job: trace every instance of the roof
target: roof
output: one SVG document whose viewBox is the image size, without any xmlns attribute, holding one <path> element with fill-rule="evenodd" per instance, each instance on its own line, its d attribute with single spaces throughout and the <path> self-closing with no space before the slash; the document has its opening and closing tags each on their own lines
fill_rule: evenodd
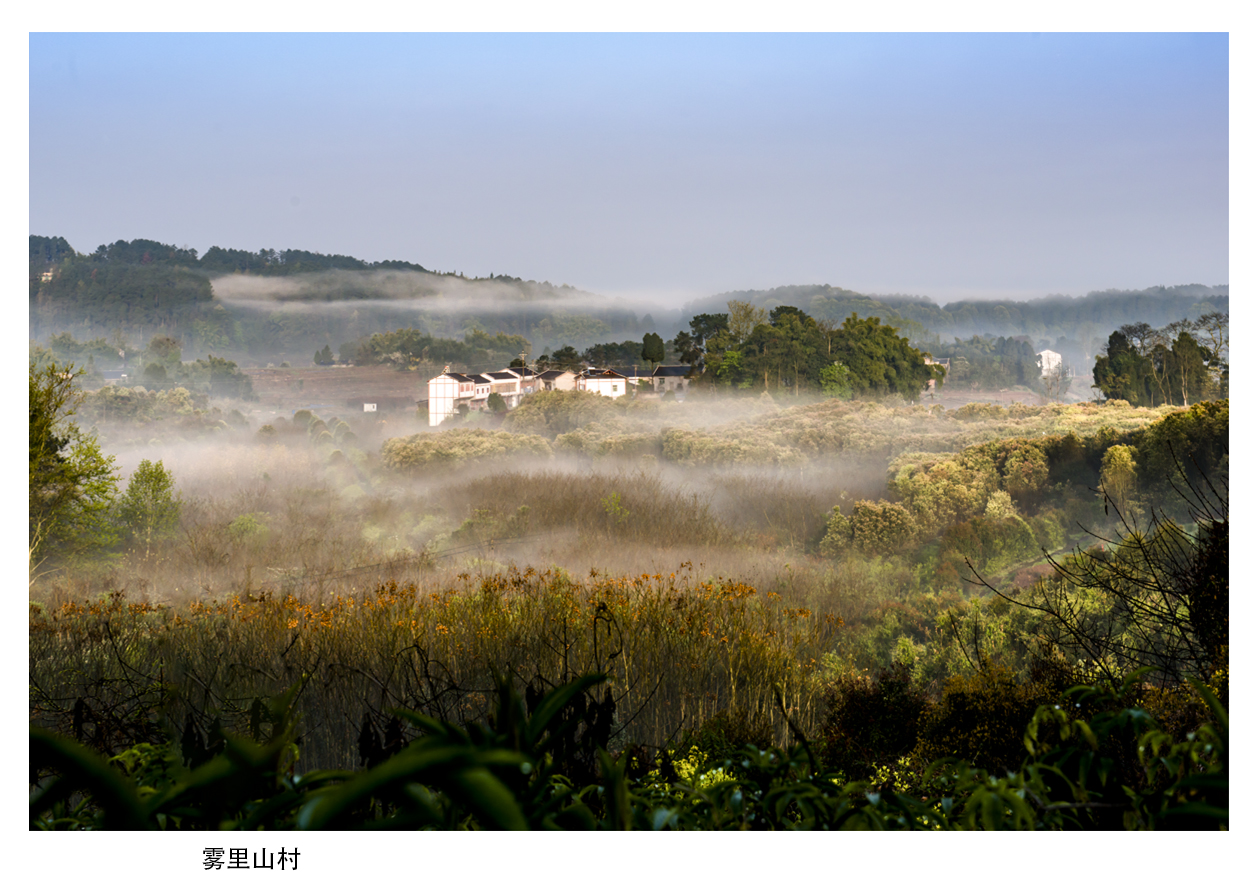
<svg viewBox="0 0 1259 890">
<path fill-rule="evenodd" d="M 621 379 L 625 379 L 626 375 L 620 373 L 611 369 L 589 369 L 580 375 L 587 379 L 596 378 Z"/>
<path fill-rule="evenodd" d="M 632 367 L 618 367 L 611 370 L 625 377 L 629 378 L 646 377 L 651 376 L 647 367 L 638 368 Z"/>
<path fill-rule="evenodd" d="M 536 375 L 539 378 L 545 380 L 554 380 L 566 374 L 576 376 L 575 372 L 564 370 L 553 370 L 544 371 Z"/>
<path fill-rule="evenodd" d="M 479 376 L 492 380 L 504 381 L 502 380 L 512 381 L 520 379 L 520 375 L 507 371 L 491 371 L 484 372 Z"/>
<path fill-rule="evenodd" d="M 669 366 L 661 365 L 656 367 L 653 373 L 648 376 L 659 377 L 689 377 L 692 371 L 690 365 L 675 365 Z"/>
</svg>

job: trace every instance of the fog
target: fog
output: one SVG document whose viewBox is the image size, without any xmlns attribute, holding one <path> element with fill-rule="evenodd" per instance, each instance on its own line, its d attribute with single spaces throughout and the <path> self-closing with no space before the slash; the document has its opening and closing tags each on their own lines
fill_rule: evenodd
<svg viewBox="0 0 1259 890">
<path fill-rule="evenodd" d="M 173 477 L 182 505 L 179 529 L 147 559 L 133 547 L 114 561 L 104 578 L 70 573 L 51 585 L 52 596 L 99 584 L 158 602 L 179 603 L 268 590 L 315 600 L 396 580 L 432 585 L 452 584 L 460 573 L 494 573 L 513 566 L 560 567 L 575 575 L 666 573 L 689 561 L 702 576 L 734 576 L 783 594 L 796 587 L 810 602 L 828 588 L 826 566 L 812 554 L 832 508 L 885 495 L 886 459 L 817 460 L 789 467 L 765 465 L 683 466 L 651 455 L 593 459 L 562 451 L 543 459 L 508 458 L 441 465 L 411 473 L 391 472 L 381 465 L 376 425 L 360 416 L 318 418 L 333 428 L 342 420 L 355 435 L 335 449 L 319 446 L 302 425 L 238 402 L 249 428 L 222 429 L 199 439 L 180 441 L 177 430 L 101 423 L 97 428 L 103 450 L 115 456 L 122 489 L 141 460 L 160 461 Z M 625 430 L 641 433 L 682 426 L 697 433 L 753 421 L 774 409 L 759 400 L 705 401 L 696 399 L 664 419 L 642 417 L 620 422 Z M 437 435 L 413 418 L 399 416 L 389 427 L 390 435 Z M 258 432 L 266 423 L 278 431 L 268 439 Z"/>
<path fill-rule="evenodd" d="M 473 279 L 408 270 L 341 271 L 337 270 L 281 277 L 232 274 L 211 280 L 214 296 L 228 306 L 251 310 L 349 314 L 356 311 L 368 310 L 462 317 L 477 315 L 509 317 L 525 309 L 532 314 L 544 313 L 605 315 L 630 313 L 634 318 L 647 314 L 679 316 L 679 310 L 670 307 L 667 296 L 654 297 L 638 294 L 631 298 L 604 296 L 565 285 L 505 278 Z"/>
</svg>

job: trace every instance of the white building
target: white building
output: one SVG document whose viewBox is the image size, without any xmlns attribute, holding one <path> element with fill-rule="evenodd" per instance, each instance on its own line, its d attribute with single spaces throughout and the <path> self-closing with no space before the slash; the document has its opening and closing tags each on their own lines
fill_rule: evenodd
<svg viewBox="0 0 1259 890">
<path fill-rule="evenodd" d="M 1062 357 L 1059 353 L 1047 349 L 1037 353 L 1037 359 L 1041 372 L 1041 377 L 1044 378 L 1049 376 L 1062 367 Z"/>
<path fill-rule="evenodd" d="M 577 374 L 567 370 L 547 370 L 536 375 L 536 381 L 540 391 L 567 391 L 574 390 L 577 385 Z"/>
<path fill-rule="evenodd" d="M 436 426 L 456 414 L 461 406 L 465 406 L 470 410 L 486 410 L 489 395 L 496 393 L 501 396 L 509 409 L 516 408 L 522 397 L 542 388 L 531 369 L 525 368 L 510 368 L 471 375 L 446 370 L 443 374 L 428 381 L 429 426 Z"/>
<path fill-rule="evenodd" d="M 580 375 L 577 382 L 577 387 L 585 391 L 594 393 L 615 399 L 627 395 L 629 382 L 625 376 L 612 370 L 589 369 Z"/>
<path fill-rule="evenodd" d="M 455 415 L 460 405 L 469 405 L 476 395 L 477 380 L 471 376 L 447 370 L 443 374 L 428 381 L 429 426 L 435 426 Z"/>
</svg>

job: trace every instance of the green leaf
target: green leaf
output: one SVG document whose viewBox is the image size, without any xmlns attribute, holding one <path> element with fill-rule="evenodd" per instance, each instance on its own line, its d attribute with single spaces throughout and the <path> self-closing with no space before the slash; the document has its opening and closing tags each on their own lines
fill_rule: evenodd
<svg viewBox="0 0 1259 890">
<path fill-rule="evenodd" d="M 32 770 L 49 767 L 62 775 L 61 788 L 70 791 L 80 788 L 90 794 L 103 813 L 102 828 L 132 830 L 151 828 L 133 783 L 119 775 L 103 758 L 76 742 L 35 726 L 30 726 L 29 757 Z M 33 822 L 46 809 L 38 797 L 31 804 L 30 817 Z"/>
</svg>

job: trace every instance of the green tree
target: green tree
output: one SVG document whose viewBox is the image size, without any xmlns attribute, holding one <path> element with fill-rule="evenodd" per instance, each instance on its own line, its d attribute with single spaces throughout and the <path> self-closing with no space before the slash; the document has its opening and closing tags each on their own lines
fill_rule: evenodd
<svg viewBox="0 0 1259 890">
<path fill-rule="evenodd" d="M 157 362 L 152 362 L 145 368 L 141 377 L 141 381 L 146 388 L 152 390 L 165 388 L 169 383 L 169 381 L 165 367 Z"/>
<path fill-rule="evenodd" d="M 741 343 L 747 340 L 757 325 L 767 323 L 769 317 L 768 313 L 764 307 L 757 307 L 747 301 L 731 300 L 727 302 L 730 334 L 736 343 Z"/>
<path fill-rule="evenodd" d="M 1129 516 L 1135 504 L 1137 488 L 1136 448 L 1121 444 L 1109 447 L 1103 457 L 1101 475 L 1101 495 L 1107 503 L 1107 509 L 1112 503 L 1123 518 Z"/>
<path fill-rule="evenodd" d="M 182 365 L 182 356 L 181 343 L 178 339 L 164 335 L 156 335 L 151 340 L 142 355 L 142 363 L 146 364 L 157 363 L 164 367 L 168 373 L 173 373 Z"/>
<path fill-rule="evenodd" d="M 681 362 L 690 365 L 693 370 L 701 361 L 704 353 L 702 346 L 690 332 L 680 331 L 675 338 L 674 343 Z"/>
<path fill-rule="evenodd" d="M 1125 400 L 1134 405 L 1152 407 L 1155 402 L 1154 369 L 1152 361 L 1140 351 L 1137 344 L 1142 343 L 1138 338 L 1135 342 L 1123 329 L 1112 332 L 1109 338 L 1106 355 L 1099 356 L 1094 367 L 1094 382 L 1096 387 L 1107 399 Z M 1140 331 L 1133 331 L 1138 337 Z"/>
<path fill-rule="evenodd" d="M 492 393 L 488 396 L 487 403 L 487 407 L 489 411 L 495 414 L 505 414 L 507 411 L 507 405 L 500 393 Z"/>
<path fill-rule="evenodd" d="M 172 532 L 178 521 L 181 509 L 181 499 L 175 494 L 173 476 L 164 467 L 161 461 L 153 463 L 146 459 L 141 461 L 128 483 L 126 490 L 118 504 L 119 517 L 135 539 L 144 541 L 146 560 L 150 554 L 153 540 L 159 540 Z"/>
<path fill-rule="evenodd" d="M 649 332 L 644 335 L 642 351 L 641 353 L 643 360 L 649 363 L 659 363 L 663 361 L 665 353 L 664 342 L 659 334 Z"/>
<path fill-rule="evenodd" d="M 70 420 L 82 398 L 74 383 L 76 374 L 71 366 L 48 363 L 38 367 L 32 363 L 29 370 L 29 563 L 29 579 L 33 582 L 39 569 L 53 559 L 66 560 L 107 546 L 117 540 L 107 515 L 118 491 L 113 457 L 102 454 L 94 435 L 83 432 Z"/>
<path fill-rule="evenodd" d="M 553 352 L 550 358 L 550 362 L 557 370 L 579 371 L 581 366 L 581 357 L 575 348 L 570 345 L 565 345 Z"/>
<path fill-rule="evenodd" d="M 840 362 L 835 362 L 822 368 L 820 379 L 823 392 L 826 396 L 843 400 L 852 400 L 854 393 L 852 375 L 848 368 Z"/>
<path fill-rule="evenodd" d="M 939 365 L 926 365 L 923 353 L 909 346 L 907 338 L 899 336 L 896 328 L 881 324 L 878 318 L 859 319 L 854 312 L 840 327 L 832 355 L 847 366 L 853 374 L 855 388 L 860 394 L 878 397 L 897 393 L 908 402 L 916 402 L 929 379 L 943 379 L 943 370 Z"/>
</svg>

